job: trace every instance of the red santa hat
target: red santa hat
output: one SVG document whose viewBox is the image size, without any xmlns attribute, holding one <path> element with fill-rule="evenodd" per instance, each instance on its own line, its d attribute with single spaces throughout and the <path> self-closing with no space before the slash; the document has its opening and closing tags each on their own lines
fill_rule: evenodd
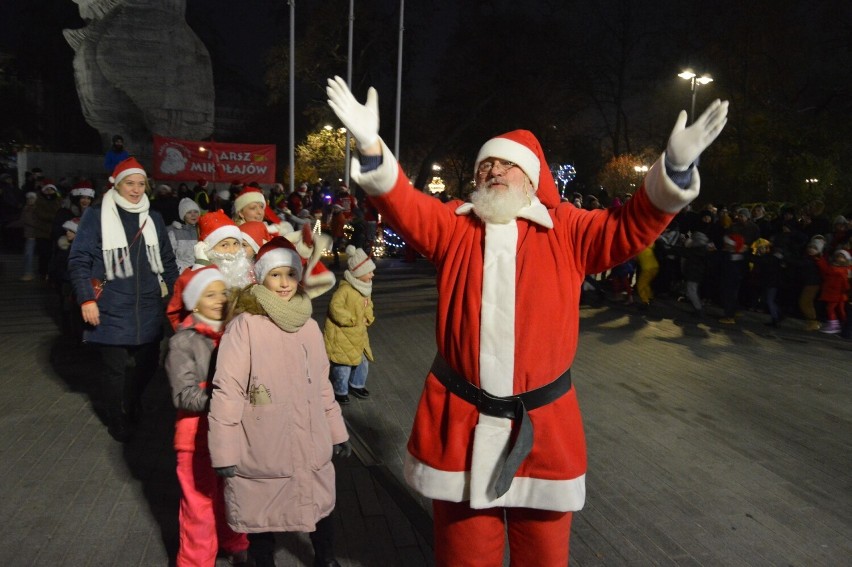
<svg viewBox="0 0 852 567">
<path fill-rule="evenodd" d="M 226 238 L 234 238 L 240 242 L 242 238 L 242 233 L 233 221 L 220 210 L 209 212 L 201 216 L 198 222 L 199 230 L 199 240 L 202 241 L 211 249 Z"/>
<path fill-rule="evenodd" d="M 264 220 L 269 223 L 276 225 L 281 222 L 281 218 L 277 215 L 271 207 L 267 204 L 264 211 Z"/>
<path fill-rule="evenodd" d="M 181 276 L 187 275 L 184 282 L 184 286 L 181 292 L 181 297 L 185 309 L 189 311 L 193 310 L 197 305 L 205 289 L 212 283 L 217 281 L 226 282 L 222 274 L 215 265 L 205 266 L 200 266 L 196 265 L 184 271 Z"/>
<path fill-rule="evenodd" d="M 304 266 L 303 286 L 309 297 L 314 298 L 332 289 L 336 282 L 335 276 L 321 261 L 323 251 L 332 247 L 332 238 L 326 234 L 316 235 L 312 233 L 310 223 L 306 223 L 301 230 L 291 231 L 283 236 L 292 243 L 300 257 Z"/>
<path fill-rule="evenodd" d="M 73 197 L 87 197 L 91 199 L 95 199 L 95 191 L 92 183 L 88 180 L 81 180 L 72 187 L 70 194 Z"/>
<path fill-rule="evenodd" d="M 733 234 L 726 235 L 723 240 L 724 244 L 729 247 L 732 252 L 737 253 L 743 253 L 746 248 L 744 239 L 742 235 L 735 233 L 731 233 Z"/>
<path fill-rule="evenodd" d="M 46 195 L 52 190 L 54 193 L 59 194 L 59 191 L 57 187 L 54 183 L 52 179 L 44 179 L 41 188 L 41 192 Z"/>
<path fill-rule="evenodd" d="M 238 212 L 248 205 L 255 202 L 265 206 L 266 202 L 265 198 L 262 192 L 259 188 L 247 187 L 239 193 L 234 202 L 234 211 Z"/>
<path fill-rule="evenodd" d="M 76 218 L 70 219 L 66 221 L 62 224 L 62 228 L 67 231 L 77 232 L 80 220 L 77 216 Z"/>
<path fill-rule="evenodd" d="M 262 282 L 270 271 L 276 268 L 283 267 L 289 267 L 295 269 L 297 279 L 301 280 L 303 266 L 302 261 L 293 244 L 285 238 L 280 236 L 274 238 L 262 246 L 259 250 L 255 258 L 255 273 L 258 282 Z"/>
<path fill-rule="evenodd" d="M 113 186 L 117 185 L 126 177 L 133 174 L 141 174 L 147 178 L 147 175 L 144 169 L 134 157 L 129 157 L 118 163 L 115 167 L 112 174 L 109 179 Z"/>
<path fill-rule="evenodd" d="M 270 240 L 270 236 L 264 223 L 259 221 L 252 221 L 241 224 L 238 228 L 243 234 L 243 242 L 247 242 L 257 254 L 261 246 Z"/>
<path fill-rule="evenodd" d="M 215 281 L 225 281 L 221 273 L 215 265 L 204 266 L 197 264 L 184 270 L 175 282 L 173 294 L 166 309 L 166 315 L 173 329 L 177 330 L 180 323 L 197 305 L 201 295 L 208 285 Z"/>
<path fill-rule="evenodd" d="M 481 148 L 476 159 L 474 172 L 476 172 L 480 163 L 488 157 L 492 157 L 511 161 L 517 164 L 530 179 L 536 191 L 536 195 L 545 207 L 554 209 L 560 202 L 559 195 L 549 167 L 544 157 L 543 151 L 537 138 L 528 130 L 515 130 L 490 139 Z"/>
</svg>

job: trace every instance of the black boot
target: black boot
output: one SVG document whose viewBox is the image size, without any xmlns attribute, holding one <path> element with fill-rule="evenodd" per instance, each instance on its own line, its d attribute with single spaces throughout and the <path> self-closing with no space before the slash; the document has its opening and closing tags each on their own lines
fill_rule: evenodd
<svg viewBox="0 0 852 567">
<path fill-rule="evenodd" d="M 315 553 L 314 567 L 341 567 L 335 557 L 333 543 L 334 536 L 333 521 L 332 517 L 329 516 L 317 522 L 316 531 L 309 534 Z"/>
<path fill-rule="evenodd" d="M 254 562 L 255 567 L 276 567 L 274 558 L 275 544 L 275 537 L 273 532 L 264 532 L 262 533 L 248 533 L 249 545 L 249 555 Z"/>
</svg>

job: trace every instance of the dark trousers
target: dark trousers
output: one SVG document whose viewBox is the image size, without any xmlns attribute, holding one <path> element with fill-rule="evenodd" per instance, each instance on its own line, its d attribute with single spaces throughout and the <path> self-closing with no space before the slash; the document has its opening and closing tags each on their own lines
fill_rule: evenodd
<svg viewBox="0 0 852 567">
<path fill-rule="evenodd" d="M 316 522 L 316 531 L 309 534 L 317 561 L 328 561 L 334 559 L 334 528 L 332 514 Z M 274 557 L 275 545 L 274 532 L 248 533 L 249 545 L 249 552 L 256 561 L 258 565 L 263 564 L 266 558 Z"/>
<path fill-rule="evenodd" d="M 122 419 L 134 420 L 137 416 L 143 392 L 159 365 L 159 341 L 135 346 L 98 345 L 103 365 L 103 369 L 101 390 L 108 416 L 111 422 Z"/>
<path fill-rule="evenodd" d="M 721 302 L 724 312 L 725 317 L 734 317 L 738 303 L 739 294 L 745 266 L 745 260 L 734 261 L 729 258 L 724 258 L 722 265 L 720 286 Z"/>
</svg>

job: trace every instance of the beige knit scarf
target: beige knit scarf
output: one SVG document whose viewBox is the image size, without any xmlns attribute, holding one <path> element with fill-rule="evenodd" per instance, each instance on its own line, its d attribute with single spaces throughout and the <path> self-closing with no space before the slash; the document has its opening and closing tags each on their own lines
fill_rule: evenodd
<svg viewBox="0 0 852 567">
<path fill-rule="evenodd" d="M 312 314 L 312 306 L 310 298 L 301 289 L 289 300 L 285 300 L 261 285 L 254 285 L 250 291 L 257 298 L 258 302 L 273 322 L 285 332 L 292 333 L 297 332 L 306 322 Z"/>
<path fill-rule="evenodd" d="M 363 296 L 368 298 L 371 296 L 372 288 L 372 281 L 368 282 L 365 282 L 355 277 L 350 270 L 344 270 L 344 279 Z"/>
</svg>

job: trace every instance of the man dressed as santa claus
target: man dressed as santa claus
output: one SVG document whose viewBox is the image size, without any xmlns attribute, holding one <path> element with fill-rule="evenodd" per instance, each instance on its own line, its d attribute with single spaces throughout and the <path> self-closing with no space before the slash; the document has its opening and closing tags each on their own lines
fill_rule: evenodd
<svg viewBox="0 0 852 567">
<path fill-rule="evenodd" d="M 656 239 L 676 213 L 699 194 L 699 174 L 694 164 L 702 151 L 718 136 L 726 122 L 728 103 L 716 101 L 687 129 L 685 110 L 679 116 L 664 153 L 647 174 L 642 187 L 627 204 L 617 209 L 586 211 L 561 202 L 540 144 L 532 133 L 521 129 L 489 139 L 479 151 L 474 171 L 478 188 L 469 203 L 440 201 L 414 189 L 378 133 L 378 95 L 371 87 L 365 105 L 359 104 L 340 77 L 328 81 L 329 104 L 357 142 L 360 156 L 353 159 L 351 178 L 369 194 L 373 203 L 409 244 L 435 264 L 439 294 L 436 326 L 437 354 L 426 380 L 407 447 L 405 478 L 416 491 L 433 500 L 436 565 L 502 566 L 507 531 L 512 565 L 543 566 L 567 565 L 572 512 L 583 507 L 585 496 L 586 449 L 580 412 L 570 370 L 578 339 L 580 290 L 585 275 L 602 272 L 638 253 Z"/>
</svg>

